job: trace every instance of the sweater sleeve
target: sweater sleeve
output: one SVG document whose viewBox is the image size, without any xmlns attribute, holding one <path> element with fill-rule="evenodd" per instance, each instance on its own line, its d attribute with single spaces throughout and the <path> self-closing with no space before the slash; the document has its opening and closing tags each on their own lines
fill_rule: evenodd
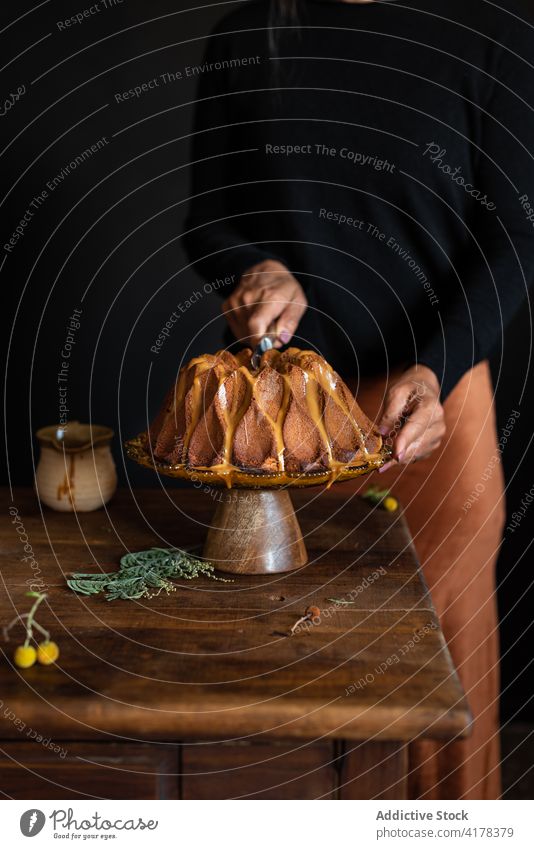
<svg viewBox="0 0 534 849">
<path fill-rule="evenodd" d="M 210 279 L 223 276 L 234 276 L 233 285 L 224 289 L 225 297 L 238 281 L 242 273 L 255 264 L 267 259 L 283 260 L 269 251 L 249 242 L 240 225 L 240 219 L 247 211 L 229 208 L 227 185 L 235 180 L 236 169 L 228 161 L 239 156 L 239 150 L 247 148 L 246 133 L 232 133 L 232 117 L 229 103 L 232 97 L 228 70 L 224 66 L 224 61 L 232 57 L 229 37 L 224 34 L 224 19 L 210 35 L 203 61 L 207 70 L 199 77 L 191 155 L 192 164 L 191 197 L 188 216 L 185 221 L 183 239 L 187 255 L 200 275 Z M 223 63 L 223 68 L 212 68 L 217 63 Z M 240 143 L 233 144 L 233 139 L 239 139 Z"/>
<path fill-rule="evenodd" d="M 444 400 L 465 372 L 502 344 L 505 329 L 513 316 L 524 303 L 534 276 L 534 110 L 533 106 L 534 74 L 532 67 L 519 54 L 529 57 L 525 33 L 516 31 L 516 36 L 506 42 L 513 48 L 503 47 L 492 93 L 483 113 L 479 147 L 475 159 L 475 186 L 496 208 L 490 211 L 479 206 L 474 222 L 466 222 L 472 232 L 470 239 L 471 248 L 455 267 L 460 281 L 460 294 L 441 315 L 442 331 L 430 339 L 419 352 L 419 362 L 433 368 L 441 383 L 441 395 Z"/>
</svg>

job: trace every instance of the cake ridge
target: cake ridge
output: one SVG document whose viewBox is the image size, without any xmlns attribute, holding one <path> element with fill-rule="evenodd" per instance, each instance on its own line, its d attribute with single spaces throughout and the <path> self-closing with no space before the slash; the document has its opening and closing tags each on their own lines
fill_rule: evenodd
<svg viewBox="0 0 534 849">
<path fill-rule="evenodd" d="M 251 368 L 251 349 L 244 349 L 236 355 L 224 350 L 193 358 L 180 371 L 178 379 L 148 431 L 152 452 L 157 459 L 172 464 L 221 471 L 241 470 L 276 473 L 303 473 L 327 469 L 335 474 L 355 463 L 375 458 L 382 447 L 381 436 L 359 407 L 355 399 L 334 369 L 316 352 L 292 347 L 283 352 L 273 349 L 263 354 L 258 369 Z"/>
</svg>

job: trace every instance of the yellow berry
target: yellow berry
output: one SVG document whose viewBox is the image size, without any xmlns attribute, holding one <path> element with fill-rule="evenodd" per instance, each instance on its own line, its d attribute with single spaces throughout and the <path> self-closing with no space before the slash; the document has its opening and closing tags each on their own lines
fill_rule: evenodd
<svg viewBox="0 0 534 849">
<path fill-rule="evenodd" d="M 398 508 L 398 502 L 396 498 L 392 496 L 387 496 L 383 501 L 383 505 L 386 510 L 390 512 L 395 512 Z"/>
<path fill-rule="evenodd" d="M 51 665 L 59 658 L 59 648 L 55 642 L 50 641 L 46 641 L 39 644 L 37 650 L 37 659 L 40 664 L 45 665 Z"/>
<path fill-rule="evenodd" d="M 33 666 L 36 660 L 37 653 L 33 646 L 27 646 L 21 645 L 16 648 L 14 654 L 14 661 L 16 666 L 23 669 Z"/>
</svg>

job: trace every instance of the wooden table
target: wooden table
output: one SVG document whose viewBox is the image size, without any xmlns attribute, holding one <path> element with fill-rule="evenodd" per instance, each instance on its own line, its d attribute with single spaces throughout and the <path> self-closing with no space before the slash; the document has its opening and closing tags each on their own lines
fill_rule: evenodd
<svg viewBox="0 0 534 849">
<path fill-rule="evenodd" d="M 49 595 L 38 618 L 62 647 L 58 665 L 19 670 L 11 666 L 11 653 L 23 632 L 16 627 L 0 666 L 0 790 L 12 798 L 409 798 L 407 743 L 419 737 L 447 739 L 468 734 L 470 714 L 421 574 L 403 515 L 368 506 L 348 483 L 325 490 L 298 490 L 292 495 L 311 559 L 306 568 L 277 577 L 239 577 L 232 583 L 217 583 L 204 578 L 183 583 L 175 593 L 132 602 L 74 595 L 65 585 L 64 574 L 72 571 L 113 570 L 124 551 L 202 542 L 217 498 L 232 497 L 231 493 L 185 489 L 120 491 L 106 509 L 87 514 L 62 514 L 40 507 L 30 490 L 3 493 L 1 623 L 6 623 L 29 608 L 28 584 L 43 582 Z M 320 622 L 288 638 L 287 632 L 309 604 L 321 608 Z M 356 602 L 342 606 L 328 598 Z"/>
</svg>

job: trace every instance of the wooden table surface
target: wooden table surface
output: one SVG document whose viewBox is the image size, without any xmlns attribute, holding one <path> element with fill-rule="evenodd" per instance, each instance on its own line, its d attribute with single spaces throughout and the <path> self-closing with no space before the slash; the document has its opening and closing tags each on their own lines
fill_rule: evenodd
<svg viewBox="0 0 534 849">
<path fill-rule="evenodd" d="M 4 709 L 59 741 L 127 738 L 130 742 L 188 740 L 230 741 L 249 737 L 363 740 L 411 740 L 416 737 L 449 738 L 467 732 L 471 717 L 420 572 L 410 536 L 402 515 L 371 507 L 343 483 L 328 490 L 295 491 L 292 495 L 311 560 L 303 569 L 276 577 L 239 577 L 232 583 L 217 583 L 204 578 L 180 584 L 176 593 L 135 601 L 107 601 L 102 597 L 77 596 L 66 587 L 64 575 L 72 571 L 112 570 L 123 553 L 152 547 L 201 543 L 218 497 L 231 497 L 231 493 L 205 492 L 186 489 L 119 491 L 107 508 L 89 514 L 64 514 L 41 508 L 31 490 L 3 492 L 1 546 L 2 593 L 0 619 L 3 625 L 30 606 L 25 594 L 30 581 L 41 578 L 49 595 L 49 606 L 40 611 L 39 620 L 61 646 L 61 658 L 55 667 L 18 670 L 11 666 L 10 655 L 23 631 L 15 629 L 0 668 L 1 688 L 0 739 L 19 739 L 20 731 Z M 322 609 L 320 623 L 290 638 L 284 635 L 309 604 Z M 355 605 L 335 606 L 327 598 L 355 599 Z M 28 543 L 38 566 L 23 560 Z M 18 510 L 17 526 L 8 508 Z"/>
</svg>

